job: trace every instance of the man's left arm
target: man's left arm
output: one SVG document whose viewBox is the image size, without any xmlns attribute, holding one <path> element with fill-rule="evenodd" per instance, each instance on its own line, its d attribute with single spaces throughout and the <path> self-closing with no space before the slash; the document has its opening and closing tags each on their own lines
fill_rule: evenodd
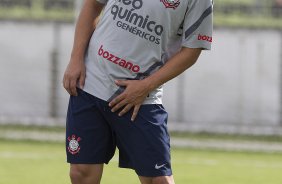
<svg viewBox="0 0 282 184">
<path fill-rule="evenodd" d="M 191 67 L 197 60 L 201 52 L 202 48 L 190 48 L 182 47 L 182 49 L 174 56 L 161 68 L 150 76 L 142 80 L 122 80 L 116 81 L 117 85 L 125 87 L 125 91 L 110 102 L 109 105 L 112 109 L 112 112 L 115 112 L 120 109 L 123 108 L 119 113 L 119 117 L 123 115 L 133 108 L 133 112 L 131 120 L 134 121 L 138 113 L 140 107 L 143 102 L 150 92 L 172 79 L 179 75 L 187 69 Z"/>
<path fill-rule="evenodd" d="M 125 91 L 110 102 L 110 106 L 113 112 L 122 109 L 119 113 L 120 116 L 124 114 L 133 108 L 132 121 L 136 118 L 138 112 L 141 105 L 149 93 L 161 85 L 177 76 L 190 67 L 196 62 L 200 54 L 202 49 L 210 50 L 211 46 L 212 38 L 212 23 L 213 15 L 212 17 L 213 7 L 213 0 L 189 0 L 189 7 L 186 13 L 183 24 L 182 45 L 182 49 L 173 57 L 159 70 L 147 78 L 143 80 L 137 81 L 116 81 L 117 85 L 121 86 L 125 86 Z"/>
</svg>

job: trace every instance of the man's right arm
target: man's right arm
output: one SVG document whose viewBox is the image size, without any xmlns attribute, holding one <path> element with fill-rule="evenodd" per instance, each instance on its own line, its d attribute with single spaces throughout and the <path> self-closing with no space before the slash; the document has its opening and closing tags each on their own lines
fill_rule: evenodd
<svg viewBox="0 0 282 184">
<path fill-rule="evenodd" d="M 100 3 L 95 0 L 85 0 L 76 25 L 74 40 L 70 61 L 65 72 L 63 82 L 64 87 L 70 95 L 76 96 L 77 94 L 76 88 L 78 83 L 81 88 L 82 88 L 84 84 L 85 78 L 85 73 L 84 56 L 94 29 L 93 27 L 93 23 L 96 17 L 98 17 L 104 6 L 104 5 Z"/>
</svg>

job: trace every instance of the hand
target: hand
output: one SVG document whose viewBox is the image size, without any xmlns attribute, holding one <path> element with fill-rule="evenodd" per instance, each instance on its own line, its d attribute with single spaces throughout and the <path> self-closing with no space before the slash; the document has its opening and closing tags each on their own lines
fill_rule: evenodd
<svg viewBox="0 0 282 184">
<path fill-rule="evenodd" d="M 134 121 L 137 115 L 141 105 L 142 104 L 149 93 L 149 89 L 148 85 L 145 80 L 118 80 L 114 82 L 119 86 L 124 86 L 125 88 L 124 92 L 112 100 L 109 104 L 113 113 L 122 108 L 123 108 L 119 113 L 119 117 L 123 115 L 133 108 L 133 113 L 130 121 Z"/>
<path fill-rule="evenodd" d="M 77 83 L 81 89 L 82 88 L 83 88 L 85 81 L 86 74 L 86 70 L 85 65 L 83 59 L 82 61 L 78 61 L 73 59 L 71 59 L 64 74 L 63 83 L 64 88 L 65 88 L 70 95 L 77 96 L 77 89 L 76 91 Z"/>
</svg>

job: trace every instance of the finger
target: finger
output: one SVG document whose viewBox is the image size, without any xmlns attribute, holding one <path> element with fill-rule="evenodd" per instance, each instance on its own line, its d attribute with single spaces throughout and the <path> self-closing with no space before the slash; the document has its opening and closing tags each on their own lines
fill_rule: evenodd
<svg viewBox="0 0 282 184">
<path fill-rule="evenodd" d="M 82 72 L 79 79 L 79 85 L 82 90 L 83 88 L 85 83 L 85 79 L 86 77 L 85 72 Z"/>
<path fill-rule="evenodd" d="M 115 112 L 126 105 L 127 104 L 129 103 L 125 100 L 123 100 L 113 106 L 112 107 L 111 111 L 114 112 Z"/>
<path fill-rule="evenodd" d="M 122 116 L 126 113 L 131 109 L 133 108 L 131 107 L 135 106 L 133 104 L 130 104 L 126 105 L 123 109 L 123 110 L 117 115 Z"/>
<path fill-rule="evenodd" d="M 65 75 L 64 75 L 62 83 L 63 83 L 63 87 L 67 90 L 67 81 L 65 80 L 67 80 Z"/>
<path fill-rule="evenodd" d="M 65 74 L 64 78 L 63 85 L 67 92 L 71 95 L 70 87 L 70 83 L 68 78 Z"/>
<path fill-rule="evenodd" d="M 127 86 L 128 85 L 128 81 L 126 80 L 115 80 L 115 84 L 119 86 Z"/>
<path fill-rule="evenodd" d="M 109 104 L 110 107 L 114 107 L 116 104 L 120 103 L 120 100 L 121 102 L 124 98 L 124 96 L 125 95 L 121 94 L 119 95 L 112 100 Z"/>
<path fill-rule="evenodd" d="M 142 105 L 135 105 L 134 108 L 133 113 L 131 119 L 132 123 L 136 118 L 138 113 L 141 106 Z"/>
<path fill-rule="evenodd" d="M 70 89 L 69 89 L 71 93 L 72 94 L 70 95 L 77 96 L 77 92 L 76 88 L 77 80 L 73 79 L 71 80 L 70 81 Z"/>
</svg>

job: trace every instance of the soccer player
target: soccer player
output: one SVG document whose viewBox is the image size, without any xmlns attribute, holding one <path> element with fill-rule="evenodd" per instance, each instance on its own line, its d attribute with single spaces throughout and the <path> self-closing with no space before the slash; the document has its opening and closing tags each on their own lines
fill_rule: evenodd
<svg viewBox="0 0 282 184">
<path fill-rule="evenodd" d="M 212 17 L 213 5 L 212 0 L 85 0 L 77 22 L 73 47 L 70 61 L 64 75 L 63 84 L 70 96 L 67 118 L 66 141 L 67 160 L 70 164 L 70 177 L 73 184 L 100 184 L 104 164 L 109 162 L 114 154 L 116 146 L 119 150 L 119 167 L 134 169 L 142 184 L 174 184 L 171 166 L 170 153 L 170 140 L 167 128 L 167 113 L 162 105 L 162 85 L 173 78 L 177 76 L 190 67 L 196 62 L 202 50 L 210 50 L 212 41 Z M 103 8 L 103 12 L 94 31 L 93 22 Z"/>
</svg>

